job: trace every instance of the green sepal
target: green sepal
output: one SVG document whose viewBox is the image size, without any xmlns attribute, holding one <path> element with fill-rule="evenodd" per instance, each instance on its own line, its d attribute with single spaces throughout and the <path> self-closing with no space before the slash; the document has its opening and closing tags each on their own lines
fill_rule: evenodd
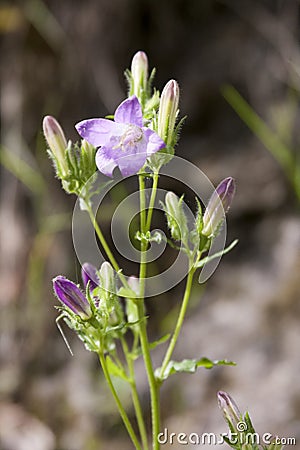
<svg viewBox="0 0 300 450">
<path fill-rule="evenodd" d="M 152 350 L 154 349 L 158 346 L 166 342 L 170 339 L 171 334 L 169 333 L 157 340 L 149 343 L 149 349 Z M 140 347 L 133 352 L 131 354 L 133 359 L 136 359 L 142 355 L 142 350 Z"/>
<path fill-rule="evenodd" d="M 225 442 L 232 448 L 236 450 L 240 450 L 240 448 L 241 448 L 239 443 L 233 444 L 230 439 L 230 438 L 224 435 L 222 435 L 224 442 Z"/>
<path fill-rule="evenodd" d="M 127 375 L 124 369 L 124 368 L 121 367 L 114 363 L 110 356 L 106 356 L 106 362 L 107 368 L 110 374 L 114 376 L 122 379 L 127 382 L 130 382 L 130 380 Z"/>
<path fill-rule="evenodd" d="M 194 225 L 194 229 L 191 231 L 190 236 L 190 240 L 193 245 L 197 248 L 197 246 L 198 246 L 200 250 L 200 241 L 201 233 L 203 226 L 203 220 L 202 207 L 200 202 L 198 198 L 197 197 L 195 198 L 197 205 L 197 210 Z"/>
</svg>

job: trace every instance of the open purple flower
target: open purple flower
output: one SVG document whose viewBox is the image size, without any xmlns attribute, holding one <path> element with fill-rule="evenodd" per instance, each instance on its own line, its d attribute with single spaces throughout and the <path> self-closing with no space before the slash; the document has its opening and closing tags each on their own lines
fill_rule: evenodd
<svg viewBox="0 0 300 450">
<path fill-rule="evenodd" d="M 141 106 L 136 96 L 132 96 L 122 102 L 116 110 L 114 116 L 114 121 L 100 118 L 84 120 L 76 124 L 76 128 L 81 137 L 96 147 L 100 147 L 96 155 L 96 163 L 99 170 L 106 175 L 111 177 L 115 167 L 118 166 L 123 176 L 129 176 L 136 173 L 142 168 L 146 161 L 147 157 L 165 147 L 164 141 L 152 130 L 143 126 L 143 118 Z"/>
</svg>

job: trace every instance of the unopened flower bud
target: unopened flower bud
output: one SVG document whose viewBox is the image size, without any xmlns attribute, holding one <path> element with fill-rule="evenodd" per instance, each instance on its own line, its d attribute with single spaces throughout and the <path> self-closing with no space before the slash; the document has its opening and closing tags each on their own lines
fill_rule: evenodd
<svg viewBox="0 0 300 450">
<path fill-rule="evenodd" d="M 218 229 L 224 218 L 225 213 L 229 210 L 234 196 L 236 187 L 235 185 L 235 181 L 232 177 L 228 177 L 221 182 L 213 193 L 210 199 L 203 217 L 203 224 L 202 235 L 209 237 L 214 235 Z"/>
<path fill-rule="evenodd" d="M 158 116 L 158 134 L 164 141 L 167 145 L 172 143 L 174 140 L 174 130 L 178 112 L 179 96 L 179 88 L 178 83 L 174 80 L 170 80 L 165 86 L 163 90 L 161 95 Z"/>
<path fill-rule="evenodd" d="M 183 210 L 183 200 L 181 197 L 180 199 L 172 192 L 167 192 L 165 199 L 165 211 L 167 216 L 168 226 L 169 226 L 172 238 L 176 240 L 183 240 L 188 233 L 187 220 Z"/>
<path fill-rule="evenodd" d="M 126 312 L 128 323 L 134 323 L 138 322 L 139 318 L 138 307 L 134 299 L 130 298 L 126 298 Z M 140 295 L 140 283 L 138 278 L 134 276 L 130 276 L 128 279 L 128 284 L 131 289 L 132 290 L 136 297 Z M 132 329 L 135 333 L 138 329 L 137 325 L 132 325 Z"/>
<path fill-rule="evenodd" d="M 81 273 L 84 286 L 85 288 L 87 285 L 89 281 L 89 286 L 91 291 L 93 291 L 99 284 L 99 280 L 97 274 L 97 270 L 92 264 L 88 263 L 84 263 L 82 266 Z"/>
<path fill-rule="evenodd" d="M 225 392 L 221 391 L 219 391 L 217 395 L 218 397 L 218 403 L 226 421 L 227 421 L 235 430 L 237 425 L 240 421 L 242 417 L 238 407 L 235 402 L 230 395 Z"/>
<path fill-rule="evenodd" d="M 54 117 L 49 115 L 44 117 L 43 122 L 43 131 L 51 152 L 55 160 L 57 167 L 58 175 L 65 177 L 68 172 L 68 166 L 67 161 L 65 155 L 65 151 L 68 145 L 63 131 L 60 125 Z"/>
<path fill-rule="evenodd" d="M 134 56 L 132 60 L 131 71 L 132 76 L 133 80 L 133 93 L 139 98 L 141 97 L 141 93 L 147 91 L 148 73 L 148 62 L 147 55 L 142 51 L 138 51 Z"/>
<path fill-rule="evenodd" d="M 87 320 L 91 318 L 92 314 L 91 308 L 89 302 L 81 291 L 76 284 L 66 278 L 62 276 L 57 276 L 53 281 L 53 286 L 55 294 L 61 303 L 83 319 L 83 320 Z"/>
<path fill-rule="evenodd" d="M 112 293 L 114 295 L 116 291 L 115 277 L 113 268 L 109 262 L 104 262 L 101 266 L 99 273 L 100 277 L 100 282 L 101 286 L 105 292 L 106 291 L 109 295 L 109 297 Z"/>
</svg>

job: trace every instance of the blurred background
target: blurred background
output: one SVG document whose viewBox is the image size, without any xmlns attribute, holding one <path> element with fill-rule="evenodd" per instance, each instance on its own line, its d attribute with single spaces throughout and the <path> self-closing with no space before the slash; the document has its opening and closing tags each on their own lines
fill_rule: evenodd
<svg viewBox="0 0 300 450">
<path fill-rule="evenodd" d="M 77 139 L 74 124 L 83 118 L 104 116 L 112 113 L 127 94 L 123 73 L 137 50 L 145 50 L 151 66 L 157 68 L 155 85 L 160 91 L 170 78 L 176 78 L 181 88 L 180 114 L 187 116 L 177 154 L 193 162 L 216 184 L 230 175 L 237 179 L 237 195 L 228 219 L 228 242 L 238 237 L 240 244 L 222 262 L 205 288 L 195 284 L 189 313 L 175 354 L 176 358 L 206 356 L 213 359 L 227 358 L 237 362 L 237 367 L 220 367 L 192 375 L 179 375 L 166 382 L 162 391 L 163 424 L 172 432 L 226 432 L 226 426 L 217 407 L 216 392 L 221 389 L 230 392 L 242 410 L 249 409 L 257 431 L 295 437 L 300 443 L 300 341 L 299 274 L 300 264 L 299 173 L 295 162 L 299 160 L 300 130 L 299 92 L 300 88 L 299 0 L 162 0 L 158 2 L 145 0 L 64 0 L 25 0 L 18 2 L 1 0 L 0 5 L 0 113 L 1 117 L 0 188 L 0 282 L 0 450 L 60 450 L 131 449 L 130 444 L 102 378 L 96 356 L 86 351 L 75 335 L 65 330 L 75 355 L 71 357 L 55 325 L 56 314 L 51 281 L 56 274 L 63 274 L 79 282 L 79 266 L 72 247 L 71 216 L 75 198 L 64 193 L 54 176 L 41 129 L 42 117 L 47 114 L 57 116 L 68 138 Z M 147 301 L 151 336 L 157 337 L 169 331 L 183 288 L 182 284 L 168 295 Z M 145 414 L 149 414 L 145 375 L 139 361 L 138 372 Z M 163 349 L 157 349 L 153 358 L 159 363 Z M 103 225 L 110 223 L 103 217 Z"/>
</svg>

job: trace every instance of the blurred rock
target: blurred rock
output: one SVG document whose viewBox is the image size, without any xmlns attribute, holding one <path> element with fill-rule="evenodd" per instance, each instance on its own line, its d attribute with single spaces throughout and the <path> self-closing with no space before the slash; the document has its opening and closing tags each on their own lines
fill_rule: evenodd
<svg viewBox="0 0 300 450">
<path fill-rule="evenodd" d="M 0 442 L 2 450 L 55 450 L 55 440 L 54 435 L 50 429 L 47 426 L 24 410 L 20 405 L 9 403 L 0 403 Z"/>
</svg>

